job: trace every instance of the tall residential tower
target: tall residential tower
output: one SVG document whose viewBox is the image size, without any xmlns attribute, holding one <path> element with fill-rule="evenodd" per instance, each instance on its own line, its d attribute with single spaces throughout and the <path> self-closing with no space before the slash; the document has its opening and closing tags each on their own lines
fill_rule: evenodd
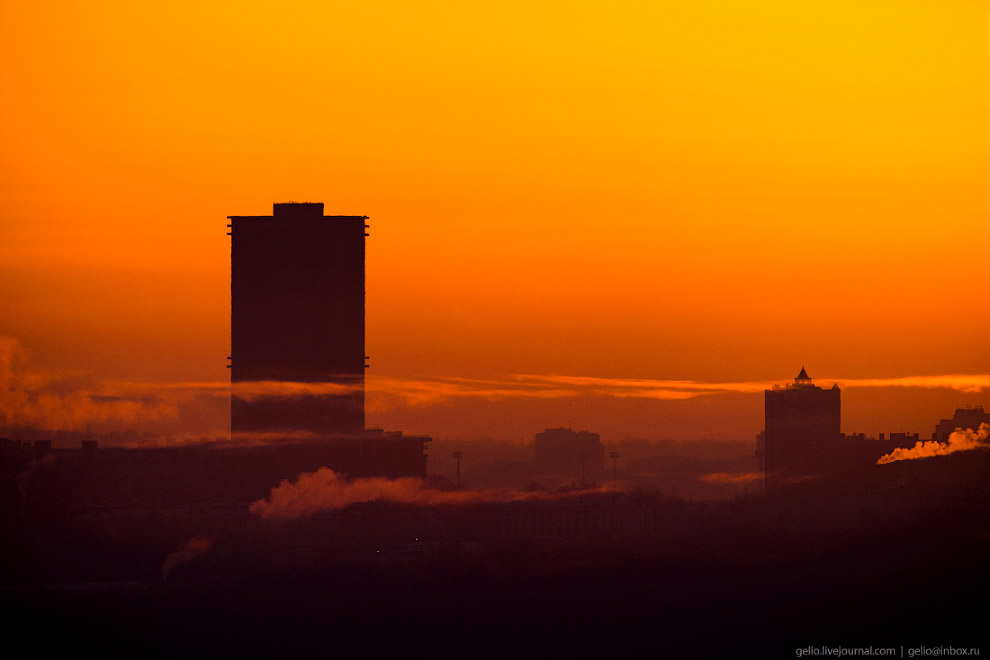
<svg viewBox="0 0 990 660">
<path fill-rule="evenodd" d="M 841 414 L 840 390 L 836 384 L 828 390 L 815 386 L 803 367 L 793 383 L 765 391 L 765 430 L 763 435 L 765 471 L 768 492 L 775 490 L 778 486 L 818 481 L 835 470 L 836 445 L 842 440 L 840 425 Z"/>
<path fill-rule="evenodd" d="M 302 433 L 324 437 L 362 434 L 364 427 L 365 313 L 365 258 L 366 216 L 324 216 L 322 203 L 275 203 L 273 216 L 229 216 L 231 241 L 231 378 L 234 388 L 231 405 L 231 430 L 233 434 L 264 432 L 282 434 Z"/>
</svg>

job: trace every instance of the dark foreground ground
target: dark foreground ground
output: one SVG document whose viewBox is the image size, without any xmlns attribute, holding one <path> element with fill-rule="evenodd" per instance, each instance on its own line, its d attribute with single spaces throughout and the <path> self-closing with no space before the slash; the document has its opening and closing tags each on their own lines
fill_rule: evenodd
<svg viewBox="0 0 990 660">
<path fill-rule="evenodd" d="M 451 511 L 369 505 L 334 514 L 274 524 L 235 511 L 219 522 L 200 520 L 194 525 L 105 521 L 99 525 L 68 521 L 8 524 L 0 597 L 6 646 L 39 657 L 83 653 L 100 657 L 491 657 L 496 658 L 657 657 L 791 658 L 807 647 L 891 647 L 906 657 L 917 647 L 968 649 L 987 645 L 990 540 L 985 502 L 945 517 L 927 517 L 890 527 L 846 528 L 829 524 L 772 523 L 755 502 L 738 509 L 704 514 L 688 510 L 647 532 L 551 538 L 484 536 L 476 521 L 486 520 L 484 507 Z M 163 560 L 172 553 L 174 558 L 163 581 Z M 201 545 L 185 543 L 194 527 Z"/>
</svg>

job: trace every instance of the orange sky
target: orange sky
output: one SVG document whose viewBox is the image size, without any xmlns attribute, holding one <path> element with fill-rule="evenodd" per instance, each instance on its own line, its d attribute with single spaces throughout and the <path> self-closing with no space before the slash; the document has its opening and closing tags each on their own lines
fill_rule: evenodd
<svg viewBox="0 0 990 660">
<path fill-rule="evenodd" d="M 873 378 L 989 372 L 990 271 L 986 265 L 990 192 L 990 4 L 974 1 L 694 2 L 643 3 L 229 3 L 0 3 L 0 334 L 17 338 L 39 364 L 126 379 L 215 381 L 225 378 L 229 341 L 229 248 L 226 215 L 270 213 L 272 201 L 324 201 L 329 213 L 370 215 L 367 318 L 372 374 L 407 377 L 536 374 L 715 381 L 786 380 L 804 363 L 814 377 Z M 922 433 L 959 403 L 990 403 L 981 394 L 898 390 L 873 400 L 844 397 L 844 430 L 884 431 L 896 419 Z M 572 411 L 535 407 L 520 428 L 571 423 L 634 431 L 629 409 Z M 730 422 L 699 413 L 683 423 L 748 434 L 762 415 L 762 400 L 749 397 Z M 431 433 L 446 428 L 434 409 L 368 419 Z M 507 411 L 473 406 L 454 430 L 490 436 L 486 421 Z M 658 434 L 677 404 L 666 402 L 662 415 L 639 401 L 634 417 Z"/>
</svg>

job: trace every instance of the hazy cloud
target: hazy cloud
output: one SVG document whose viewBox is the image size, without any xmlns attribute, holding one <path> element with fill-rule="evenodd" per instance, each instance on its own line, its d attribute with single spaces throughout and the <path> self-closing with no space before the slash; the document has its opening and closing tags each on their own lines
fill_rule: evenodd
<svg viewBox="0 0 990 660">
<path fill-rule="evenodd" d="M 553 375 L 518 374 L 496 379 L 368 377 L 369 406 L 372 410 L 394 408 L 398 406 L 427 406 L 458 398 L 480 398 L 490 400 L 510 398 L 556 398 L 585 396 L 623 398 L 644 398 L 662 400 L 681 400 L 728 393 L 759 393 L 788 381 L 765 381 L 713 382 L 659 379 L 632 379 Z M 887 387 L 944 388 L 970 393 L 990 389 L 990 374 L 963 375 L 916 376 L 884 379 L 858 379 L 826 378 L 815 381 L 829 387 L 836 382 L 840 388 L 883 388 Z"/>
<path fill-rule="evenodd" d="M 354 392 L 355 386 L 339 383 L 264 381 L 232 383 L 224 381 L 155 382 L 124 380 L 98 380 L 90 375 L 55 371 L 30 364 L 28 352 L 16 339 L 0 336 L 0 427 L 26 426 L 49 430 L 79 430 L 89 423 L 110 422 L 126 425 L 148 424 L 178 417 L 180 405 L 194 403 L 220 417 L 231 394 L 243 398 L 342 395 Z M 755 394 L 787 381 L 708 382 L 687 380 L 608 378 L 585 376 L 518 374 L 504 377 L 481 379 L 450 377 L 407 377 L 368 375 L 366 379 L 366 409 L 372 413 L 411 407 L 426 407 L 460 400 L 553 399 L 576 397 L 636 398 L 674 401 L 731 393 Z M 817 382 L 828 388 L 835 382 L 842 388 L 945 388 L 969 393 L 990 390 L 990 374 L 959 374 L 874 379 L 817 378 Z"/>
<path fill-rule="evenodd" d="M 341 509 L 358 502 L 385 501 L 400 504 L 423 505 L 469 505 L 490 502 L 508 502 L 537 499 L 559 499 L 593 493 L 610 492 L 605 488 L 578 490 L 555 494 L 506 489 L 441 491 L 427 488 L 421 479 L 413 478 L 388 479 L 384 478 L 362 478 L 351 481 L 324 467 L 313 473 L 303 473 L 293 482 L 286 479 L 272 489 L 269 498 L 255 501 L 250 508 L 251 513 L 262 518 L 299 518 L 325 511 Z"/>
<path fill-rule="evenodd" d="M 758 393 L 789 381 L 783 380 L 771 381 L 708 382 L 684 380 L 642 379 L 626 379 L 574 376 L 516 375 L 515 379 L 531 384 L 555 385 L 581 389 L 583 393 L 602 396 L 664 398 L 683 398 L 724 393 Z M 968 393 L 979 392 L 990 388 L 990 374 L 915 376 L 880 379 L 821 378 L 814 381 L 821 386 L 828 387 L 836 383 L 841 388 L 885 388 L 894 387 L 934 389 L 939 388 L 952 389 Z"/>
<path fill-rule="evenodd" d="M 528 383 L 515 378 L 505 379 L 476 379 L 449 377 L 408 378 L 385 376 L 369 376 L 367 382 L 368 407 L 371 411 L 390 409 L 403 406 L 419 407 L 433 405 L 457 399 L 474 398 L 494 401 L 512 398 L 557 398 L 579 396 L 583 394 L 579 389 L 555 386 L 547 383 Z"/>
<path fill-rule="evenodd" d="M 50 430 L 64 430 L 79 429 L 90 423 L 110 421 L 131 424 L 140 421 L 155 421 L 176 416 L 177 410 L 175 406 L 148 393 L 134 395 L 94 382 L 86 376 L 77 373 L 59 372 L 34 365 L 30 362 L 30 353 L 16 339 L 0 336 L 0 427 L 24 426 Z"/>
<path fill-rule="evenodd" d="M 953 375 L 923 376 L 915 376 L 880 379 L 825 379 L 831 382 L 835 382 L 842 388 L 888 388 L 893 387 L 935 389 L 939 388 L 950 389 L 968 393 L 976 393 L 990 389 L 990 374 L 955 374 Z"/>
<path fill-rule="evenodd" d="M 337 382 L 250 381 L 233 383 L 222 381 L 208 382 L 166 382 L 160 383 L 133 381 L 115 381 L 112 386 L 126 392 L 147 392 L 162 395 L 169 393 L 176 395 L 202 395 L 226 397 L 232 394 L 244 399 L 250 400 L 262 397 L 282 397 L 340 395 L 348 394 L 360 390 L 360 385 L 350 385 Z"/>
<path fill-rule="evenodd" d="M 762 472 L 735 473 L 720 472 L 702 475 L 699 480 L 707 483 L 720 484 L 744 484 L 762 480 L 764 476 Z"/>
</svg>

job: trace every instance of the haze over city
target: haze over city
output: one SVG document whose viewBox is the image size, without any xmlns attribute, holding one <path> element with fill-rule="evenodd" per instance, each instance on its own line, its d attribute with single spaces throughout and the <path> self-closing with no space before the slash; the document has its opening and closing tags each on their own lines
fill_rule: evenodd
<svg viewBox="0 0 990 660">
<path fill-rule="evenodd" d="M 657 653 L 658 657 L 979 656 L 990 547 L 990 383 L 988 238 L 990 5 L 960 1 L 583 3 L 315 2 L 149 5 L 101 2 L 0 4 L 0 419 L 0 607 L 12 649 L 157 657 L 264 657 L 331 652 L 374 657 L 574 657 Z"/>
<path fill-rule="evenodd" d="M 520 375 L 719 382 L 781 381 L 805 363 L 817 379 L 878 379 L 990 373 L 985 341 L 987 271 L 971 248 L 986 242 L 987 91 L 975 82 L 985 77 L 987 8 L 971 3 L 841 3 L 815 9 L 786 2 L 601 6 L 480 9 L 433 3 L 412 8 L 331 5 L 239 6 L 237 11 L 175 3 L 155 11 L 102 3 L 5 6 L 2 80 L 11 102 L 0 109 L 3 334 L 20 342 L 38 367 L 128 383 L 222 382 L 227 378 L 229 269 L 222 218 L 232 213 L 264 213 L 273 200 L 323 200 L 333 212 L 370 215 L 367 281 L 369 383 L 474 378 L 501 383 Z M 750 441 L 760 427 L 758 396 L 714 395 L 685 401 L 463 396 L 410 406 L 371 397 L 370 420 L 441 435 L 527 437 L 540 425 L 594 426 L 607 435 L 719 437 Z M 844 431 L 922 431 L 954 405 L 979 405 L 985 382 L 968 390 L 878 388 L 847 390 Z M 190 409 L 171 432 L 220 430 L 225 409 Z"/>
</svg>

